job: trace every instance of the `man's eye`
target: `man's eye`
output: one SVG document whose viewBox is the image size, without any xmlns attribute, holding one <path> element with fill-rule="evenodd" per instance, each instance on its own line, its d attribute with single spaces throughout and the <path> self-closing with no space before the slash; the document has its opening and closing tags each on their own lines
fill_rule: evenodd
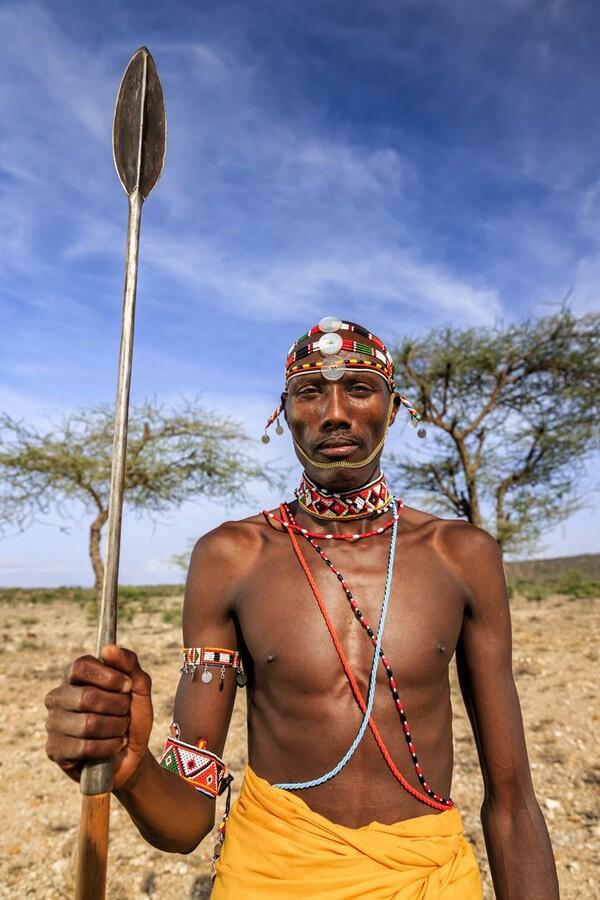
<svg viewBox="0 0 600 900">
<path fill-rule="evenodd" d="M 304 397 L 316 396 L 319 392 L 316 387 L 307 387 L 297 392 L 297 396 Z"/>
</svg>

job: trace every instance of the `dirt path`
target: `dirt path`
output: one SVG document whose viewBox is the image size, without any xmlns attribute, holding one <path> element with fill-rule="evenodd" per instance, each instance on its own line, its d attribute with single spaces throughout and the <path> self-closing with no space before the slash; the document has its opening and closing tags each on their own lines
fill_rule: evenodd
<svg viewBox="0 0 600 900">
<path fill-rule="evenodd" d="M 550 830 L 558 865 L 562 900 L 592 900 L 600 895 L 598 872 L 600 766 L 594 756 L 600 712 L 595 704 L 598 662 L 598 601 L 552 598 L 539 604 L 517 599 L 513 603 L 515 673 L 524 712 L 534 784 Z M 71 898 L 73 891 L 73 860 L 79 810 L 78 790 L 47 761 L 43 749 L 45 738 L 42 697 L 60 678 L 65 660 L 88 651 L 93 644 L 93 626 L 77 605 L 59 601 L 46 606 L 29 604 L 0 606 L 0 619 L 3 634 L 0 691 L 3 711 L 2 764 L 4 823 L 0 837 L 0 898 Z M 112 900 L 200 900 L 210 895 L 209 864 L 213 842 L 210 838 L 191 856 L 168 855 L 155 850 L 143 841 L 115 801 L 111 813 L 111 848 L 108 897 Z M 156 720 L 151 749 L 159 754 L 170 718 L 180 645 L 177 626 L 163 621 L 164 613 L 139 614 L 121 627 L 120 642 L 136 649 L 154 678 Z M 492 897 L 478 812 L 481 800 L 478 764 L 466 716 L 459 698 L 455 700 L 455 735 L 457 763 L 452 794 L 462 812 L 467 835 L 473 843 L 484 874 L 486 898 Z M 245 757 L 244 695 L 241 691 L 225 755 L 239 786 Z M 171 610 L 177 601 L 164 600 L 164 605 Z"/>
</svg>

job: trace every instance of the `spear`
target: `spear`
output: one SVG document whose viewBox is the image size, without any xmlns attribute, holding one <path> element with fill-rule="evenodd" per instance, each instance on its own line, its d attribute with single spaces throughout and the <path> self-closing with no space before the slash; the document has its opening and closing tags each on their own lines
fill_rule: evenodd
<svg viewBox="0 0 600 900">
<path fill-rule="evenodd" d="M 129 201 L 129 211 L 126 248 L 124 290 L 112 458 L 106 558 L 96 652 L 99 657 L 102 646 L 116 642 L 117 594 L 132 359 L 141 214 L 143 203 L 154 187 L 163 169 L 166 145 L 166 121 L 162 90 L 154 60 L 146 48 L 142 47 L 131 58 L 121 81 L 113 118 L 113 153 L 116 170 Z M 81 775 L 80 786 L 82 800 L 75 900 L 103 900 L 105 893 L 108 844 L 110 792 L 112 788 L 112 760 L 100 760 L 86 764 Z"/>
</svg>

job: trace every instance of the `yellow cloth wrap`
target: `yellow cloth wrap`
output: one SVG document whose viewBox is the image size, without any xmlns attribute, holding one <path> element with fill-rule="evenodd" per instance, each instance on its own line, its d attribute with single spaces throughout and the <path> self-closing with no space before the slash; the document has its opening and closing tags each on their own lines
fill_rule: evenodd
<svg viewBox="0 0 600 900">
<path fill-rule="evenodd" d="M 389 825 L 374 822 L 357 829 L 335 824 L 315 812 L 296 794 L 273 787 L 247 767 L 239 799 L 233 806 L 227 823 L 225 840 L 219 862 L 211 900 L 291 900 L 296 897 L 317 900 L 428 900 L 482 900 L 482 891 L 478 867 L 471 847 L 464 837 L 460 812 L 455 809 L 414 818 Z"/>
</svg>

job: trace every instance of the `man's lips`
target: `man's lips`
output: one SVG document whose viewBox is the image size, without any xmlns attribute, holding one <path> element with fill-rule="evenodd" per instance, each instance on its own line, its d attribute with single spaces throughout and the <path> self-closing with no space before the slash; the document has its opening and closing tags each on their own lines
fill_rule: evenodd
<svg viewBox="0 0 600 900">
<path fill-rule="evenodd" d="M 352 452 L 359 446 L 357 442 L 348 438 L 339 438 L 335 439 L 328 439 L 320 443 L 317 448 L 320 453 L 326 456 L 335 457 L 346 455 Z"/>
</svg>

